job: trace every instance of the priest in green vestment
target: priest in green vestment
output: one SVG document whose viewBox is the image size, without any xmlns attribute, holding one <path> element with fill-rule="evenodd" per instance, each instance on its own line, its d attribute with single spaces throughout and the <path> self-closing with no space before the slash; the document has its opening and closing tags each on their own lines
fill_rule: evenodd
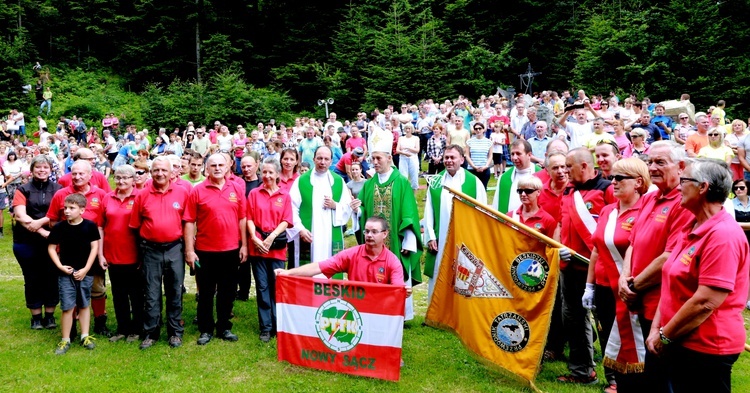
<svg viewBox="0 0 750 393">
<path fill-rule="evenodd" d="M 446 147 L 443 156 L 443 162 L 445 166 L 445 170 L 429 180 L 424 215 L 424 242 L 427 246 L 427 253 L 425 259 L 425 274 L 430 278 L 428 282 L 428 303 L 431 297 L 438 274 L 443 253 L 446 246 L 445 240 L 450 223 L 453 200 L 453 194 L 443 188 L 445 186 L 460 191 L 483 204 L 487 203 L 486 191 L 483 184 L 478 178 L 462 167 L 464 160 L 464 150 L 459 146 L 454 144 Z"/>
<path fill-rule="evenodd" d="M 510 158 L 514 165 L 512 168 L 503 173 L 498 182 L 497 188 L 494 195 L 492 207 L 499 212 L 504 213 L 516 210 L 521 205 L 520 198 L 517 193 L 517 184 L 520 179 L 531 176 L 536 172 L 540 171 L 541 167 L 531 162 L 532 152 L 532 147 L 528 141 L 521 139 L 517 139 L 511 143 L 510 150 Z"/>
<path fill-rule="evenodd" d="M 392 164 L 391 150 L 393 137 L 390 133 L 384 132 L 371 135 L 373 149 L 371 157 L 372 165 L 376 172 L 374 176 L 366 181 L 359 195 L 362 204 L 359 215 L 360 226 L 364 227 L 366 219 L 372 216 L 380 216 L 387 220 L 391 229 L 389 238 L 386 239 L 386 244 L 391 251 L 398 256 L 404 268 L 404 275 L 407 286 L 415 285 L 421 282 L 420 259 L 422 252 L 420 221 L 417 205 L 409 180 L 402 175 Z M 405 320 L 413 319 L 413 302 L 410 296 L 406 302 Z"/>
</svg>

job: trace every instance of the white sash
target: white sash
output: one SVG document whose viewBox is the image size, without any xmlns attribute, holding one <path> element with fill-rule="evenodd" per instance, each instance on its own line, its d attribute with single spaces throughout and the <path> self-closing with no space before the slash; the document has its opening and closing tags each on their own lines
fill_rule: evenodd
<svg viewBox="0 0 750 393">
<path fill-rule="evenodd" d="M 616 265 L 618 273 L 622 274 L 623 257 L 617 249 L 615 245 L 614 235 L 617 227 L 618 209 L 613 209 L 608 218 L 604 233 L 604 241 L 610 254 Z M 637 313 L 629 312 L 629 318 L 639 364 L 645 362 L 645 342 Z M 606 343 L 605 351 L 605 357 L 616 360 L 622 345 L 622 339 L 619 328 L 617 318 L 615 318 L 610 334 L 608 343 Z"/>
<path fill-rule="evenodd" d="M 588 230 L 590 235 L 594 235 L 593 234 L 596 228 L 597 223 L 593 216 L 586 207 L 582 197 L 579 191 L 574 191 L 574 201 L 575 209 L 577 213 L 581 220 Z"/>
</svg>

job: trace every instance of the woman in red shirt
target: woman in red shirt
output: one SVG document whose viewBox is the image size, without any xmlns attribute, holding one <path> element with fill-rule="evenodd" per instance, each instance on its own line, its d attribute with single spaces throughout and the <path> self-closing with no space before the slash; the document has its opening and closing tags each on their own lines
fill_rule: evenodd
<svg viewBox="0 0 750 393">
<path fill-rule="evenodd" d="M 298 150 L 289 148 L 282 150 L 280 157 L 281 171 L 279 174 L 279 186 L 288 193 L 295 180 L 299 177 L 299 166 L 300 158 Z"/>
<path fill-rule="evenodd" d="M 135 232 L 129 228 L 130 217 L 137 192 L 134 187 L 134 179 L 136 175 L 136 169 L 129 165 L 121 165 L 115 171 L 114 178 L 116 186 L 115 190 L 107 194 L 103 203 L 102 218 L 99 229 L 103 246 L 99 248 L 99 262 L 103 269 L 109 270 L 112 289 L 113 304 L 117 321 L 117 334 L 109 339 L 114 342 L 126 337 L 128 342 L 138 340 L 143 327 L 144 293 L 139 262 Z"/>
<path fill-rule="evenodd" d="M 605 355 L 605 375 L 608 384 L 607 391 L 633 391 L 634 385 L 629 384 L 644 368 L 645 352 L 642 345 L 636 346 L 637 341 L 643 342 L 643 335 L 635 313 L 631 314 L 624 302 L 615 299 L 618 292 L 618 281 L 626 251 L 630 245 L 630 236 L 632 227 L 640 212 L 640 197 L 648 191 L 651 183 L 647 165 L 638 158 L 632 157 L 616 162 L 612 168 L 613 185 L 614 195 L 618 201 L 603 208 L 592 237 L 594 246 L 590 259 L 586 287 L 582 301 L 583 307 L 589 310 L 595 309 L 601 330 L 599 332 L 601 350 Z M 611 333 L 616 334 L 619 340 L 613 340 L 613 345 L 607 345 Z M 637 348 L 642 348 L 639 354 Z"/>
<path fill-rule="evenodd" d="M 256 282 L 256 297 L 258 308 L 261 341 L 268 342 L 276 333 L 275 269 L 282 269 L 286 260 L 287 252 L 286 241 L 282 241 L 281 235 L 285 240 L 285 229 L 293 224 L 291 199 L 288 192 L 279 187 L 279 178 L 282 168 L 278 161 L 274 159 L 265 159 L 261 168 L 262 186 L 254 189 L 249 193 L 247 203 L 247 224 L 252 245 L 248 251 L 249 256 Z"/>
<path fill-rule="evenodd" d="M 741 228 L 723 206 L 732 186 L 732 175 L 727 165 L 721 161 L 709 159 L 690 159 L 681 175 L 681 205 L 695 215 L 694 220 L 684 227 L 680 239 L 662 268 L 661 296 L 646 344 L 649 351 L 662 357 L 667 381 L 673 392 L 731 392 L 731 368 L 745 348 L 746 333 L 742 312 L 748 295 L 750 247 Z"/>
<path fill-rule="evenodd" d="M 516 191 L 519 195 L 521 202 L 521 206 L 515 211 L 506 213 L 516 220 L 551 238 L 553 238 L 558 227 L 557 223 L 550 214 L 544 211 L 538 204 L 538 198 L 543 187 L 542 183 L 540 179 L 532 176 L 518 181 L 517 189 Z"/>
</svg>

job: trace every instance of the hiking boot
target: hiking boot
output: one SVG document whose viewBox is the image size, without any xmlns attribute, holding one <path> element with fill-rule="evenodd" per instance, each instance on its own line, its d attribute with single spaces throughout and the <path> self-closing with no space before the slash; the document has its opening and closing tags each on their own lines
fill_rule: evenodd
<svg viewBox="0 0 750 393">
<path fill-rule="evenodd" d="M 61 340 L 57 345 L 57 346 L 54 353 L 57 355 L 62 355 L 66 353 L 69 350 L 70 346 L 70 342 L 68 341 L 63 341 Z"/>
<path fill-rule="evenodd" d="M 43 325 L 45 329 L 55 329 L 57 326 L 54 315 L 51 315 L 43 318 Z"/>
<path fill-rule="evenodd" d="M 182 344 L 182 338 L 178 336 L 172 336 L 171 338 L 170 336 L 169 343 L 170 347 L 175 348 L 180 347 Z"/>
<path fill-rule="evenodd" d="M 43 328 L 41 318 L 36 318 L 32 317 L 31 322 L 30 328 L 33 330 L 42 330 Z"/>
<path fill-rule="evenodd" d="M 197 341 L 197 344 L 200 345 L 205 345 L 209 342 L 210 342 L 213 336 L 209 333 L 201 333 Z"/>
<path fill-rule="evenodd" d="M 228 341 L 234 342 L 238 341 L 238 336 L 235 334 L 230 331 L 232 330 L 224 330 L 219 337 L 223 340 Z"/>
<path fill-rule="evenodd" d="M 96 346 L 94 341 L 96 340 L 94 337 L 89 335 L 90 336 L 87 336 L 81 340 L 81 345 L 85 348 L 91 350 L 93 350 Z"/>
<path fill-rule="evenodd" d="M 125 335 L 121 334 L 117 333 L 119 334 L 114 335 L 110 338 L 109 339 L 110 342 L 116 342 L 126 337 Z"/>
<path fill-rule="evenodd" d="M 155 342 L 156 341 L 150 338 L 145 338 L 142 342 L 139 347 L 142 350 L 147 349 L 154 345 Z"/>
<path fill-rule="evenodd" d="M 559 376 L 557 379 L 558 382 L 579 384 L 584 385 L 589 385 L 596 384 L 598 381 L 596 372 L 592 371 L 588 376 L 578 376 L 570 374 Z"/>
</svg>

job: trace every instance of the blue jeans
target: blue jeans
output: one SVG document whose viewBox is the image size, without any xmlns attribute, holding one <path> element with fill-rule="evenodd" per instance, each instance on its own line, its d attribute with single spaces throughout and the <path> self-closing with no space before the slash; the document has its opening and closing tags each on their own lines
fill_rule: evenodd
<svg viewBox="0 0 750 393">
<path fill-rule="evenodd" d="M 40 106 L 39 110 L 39 114 L 41 114 L 45 107 L 47 108 L 47 115 L 49 115 L 51 110 L 51 100 L 44 100 Z"/>
<path fill-rule="evenodd" d="M 258 316 L 260 332 L 265 332 L 276 333 L 276 319 L 275 276 L 274 269 L 284 269 L 284 261 L 282 260 L 258 257 L 253 257 L 246 263 L 252 263 L 253 272 L 256 282 L 256 297 L 258 308 Z"/>
<path fill-rule="evenodd" d="M 343 178 L 344 184 L 348 183 L 350 179 L 346 173 L 339 170 L 338 168 L 334 167 L 333 170 L 333 172 L 337 174 Z"/>
</svg>

